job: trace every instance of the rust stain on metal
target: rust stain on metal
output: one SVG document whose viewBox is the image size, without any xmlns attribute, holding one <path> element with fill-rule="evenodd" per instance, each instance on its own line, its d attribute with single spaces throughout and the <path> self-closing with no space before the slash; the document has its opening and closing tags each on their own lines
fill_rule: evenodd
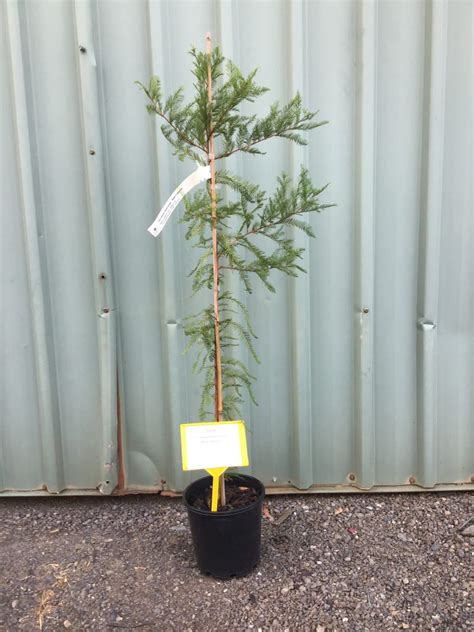
<svg viewBox="0 0 474 632">
<path fill-rule="evenodd" d="M 163 491 L 159 492 L 161 496 L 175 498 L 180 497 L 184 494 L 181 492 L 177 492 L 169 490 L 161 490 Z"/>
<path fill-rule="evenodd" d="M 120 400 L 119 377 L 117 368 L 116 378 L 117 382 L 117 453 L 118 475 L 117 485 L 113 492 L 114 495 L 122 495 L 126 493 L 125 488 L 125 466 L 122 433 L 122 420 Z"/>
<path fill-rule="evenodd" d="M 162 495 L 162 490 L 159 488 L 141 486 L 137 485 L 129 486 L 122 490 L 118 493 L 114 494 L 115 496 L 136 495 L 143 495 L 147 494 L 152 495 Z M 177 494 L 180 496 L 183 494 Z"/>
<path fill-rule="evenodd" d="M 266 495 L 312 495 L 316 494 L 321 495 L 338 493 L 351 494 L 361 494 L 368 495 L 386 493 L 404 493 L 447 492 L 474 492 L 474 483 L 462 482 L 447 484 L 438 484 L 431 488 L 426 488 L 416 485 L 401 485 L 377 486 L 367 489 L 361 488 L 356 485 L 340 484 L 315 485 L 306 489 L 300 489 L 288 486 L 266 486 L 265 491 Z M 0 493 L 0 497 L 31 497 L 36 496 L 40 497 L 63 496 L 104 496 L 95 489 L 75 487 L 72 486 L 59 492 L 48 492 L 44 484 L 40 487 L 29 490 L 4 489 Z M 172 490 L 163 490 L 157 487 L 130 485 L 118 494 L 114 491 L 113 495 L 126 495 L 147 494 L 160 495 L 168 497 L 181 497 L 183 493 Z"/>
</svg>

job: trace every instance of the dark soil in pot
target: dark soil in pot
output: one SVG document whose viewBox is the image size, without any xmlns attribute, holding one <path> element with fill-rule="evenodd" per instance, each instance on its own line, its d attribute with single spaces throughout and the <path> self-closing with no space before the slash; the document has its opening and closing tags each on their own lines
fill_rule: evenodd
<svg viewBox="0 0 474 632">
<path fill-rule="evenodd" d="M 259 496 L 258 491 L 254 487 L 244 486 L 234 477 L 226 477 L 225 481 L 226 489 L 226 504 L 223 506 L 219 505 L 218 511 L 227 511 L 245 507 L 258 501 Z M 209 510 L 211 505 L 212 486 L 210 484 L 207 488 L 201 489 L 189 498 L 190 505 L 198 509 Z"/>
<path fill-rule="evenodd" d="M 195 552 L 199 569 L 204 573 L 219 578 L 241 577 L 247 575 L 257 566 L 260 556 L 262 505 L 264 497 L 264 487 L 259 480 L 249 476 L 240 474 L 231 476 L 226 482 L 226 507 L 217 512 L 210 512 L 207 502 L 212 480 L 210 476 L 199 479 L 187 487 L 184 494 L 184 500 L 188 513 Z"/>
</svg>

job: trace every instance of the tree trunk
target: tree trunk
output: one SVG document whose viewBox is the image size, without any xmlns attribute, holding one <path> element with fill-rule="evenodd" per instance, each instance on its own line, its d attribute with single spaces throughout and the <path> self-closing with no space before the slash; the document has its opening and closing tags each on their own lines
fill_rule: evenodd
<svg viewBox="0 0 474 632">
<path fill-rule="evenodd" d="M 211 131 L 208 141 L 208 161 L 211 171 L 211 181 L 210 185 L 211 199 L 212 237 L 213 261 L 213 286 L 214 320 L 215 360 L 215 413 L 216 421 L 222 421 L 223 411 L 221 355 L 219 303 L 219 260 L 217 242 L 217 207 L 215 173 L 215 160 L 214 137 Z M 206 39 L 208 59 L 208 99 L 210 110 L 209 130 L 212 130 L 212 86 L 211 63 L 212 42 L 210 33 L 208 33 Z M 220 476 L 220 501 L 221 505 L 226 505 L 224 475 Z"/>
</svg>

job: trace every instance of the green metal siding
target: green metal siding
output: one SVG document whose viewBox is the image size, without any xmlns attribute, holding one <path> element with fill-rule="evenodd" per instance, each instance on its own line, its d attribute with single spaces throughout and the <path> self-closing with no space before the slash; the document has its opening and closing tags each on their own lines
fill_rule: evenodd
<svg viewBox="0 0 474 632">
<path fill-rule="evenodd" d="M 189 83 L 189 45 L 203 46 L 206 31 L 246 72 L 258 65 L 260 82 L 272 88 L 266 102 L 288 99 L 298 88 L 309 108 L 318 110 L 331 124 L 313 132 L 307 149 L 274 140 L 265 158 L 230 158 L 228 167 L 271 188 L 282 169 L 293 173 L 304 163 L 317 183 L 331 182 L 325 200 L 339 204 L 313 220 L 317 240 L 302 239 L 308 273 L 296 280 L 275 275 L 276 296 L 260 290 L 246 300 L 258 335 L 259 367 L 241 350 L 241 357 L 258 377 L 256 391 L 259 407 L 248 404 L 242 414 L 249 428 L 251 471 L 269 486 L 320 490 L 383 489 L 470 485 L 474 475 L 474 285 L 472 163 L 474 6 L 472 2 L 270 1 L 95 1 L 58 2 L 9 0 L 0 4 L 1 168 L 0 490 L 7 494 L 45 492 L 111 493 L 119 483 L 122 491 L 180 489 L 191 479 L 180 471 L 179 422 L 196 420 L 200 382 L 191 374 L 192 357 L 184 355 L 183 316 L 195 310 L 201 299 L 192 298 L 188 274 L 194 258 L 179 221 L 180 206 L 157 241 L 145 231 L 170 192 L 195 166 L 175 161 L 133 82 L 159 73 L 166 91 Z"/>
</svg>

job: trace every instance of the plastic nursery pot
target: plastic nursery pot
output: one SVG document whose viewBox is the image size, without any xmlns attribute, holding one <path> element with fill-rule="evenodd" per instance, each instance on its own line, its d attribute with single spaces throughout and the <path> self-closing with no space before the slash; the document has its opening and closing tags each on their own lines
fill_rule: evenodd
<svg viewBox="0 0 474 632">
<path fill-rule="evenodd" d="M 203 573 L 219 578 L 243 577 L 248 574 L 257 566 L 260 556 L 262 505 L 265 492 L 263 484 L 257 479 L 250 476 L 240 474 L 231 476 L 234 484 L 254 489 L 258 495 L 258 500 L 246 507 L 220 512 L 214 512 L 193 507 L 190 502 L 212 484 L 212 478 L 208 476 L 191 483 L 184 492 L 184 502 L 188 513 L 195 552 L 199 570 Z"/>
</svg>

